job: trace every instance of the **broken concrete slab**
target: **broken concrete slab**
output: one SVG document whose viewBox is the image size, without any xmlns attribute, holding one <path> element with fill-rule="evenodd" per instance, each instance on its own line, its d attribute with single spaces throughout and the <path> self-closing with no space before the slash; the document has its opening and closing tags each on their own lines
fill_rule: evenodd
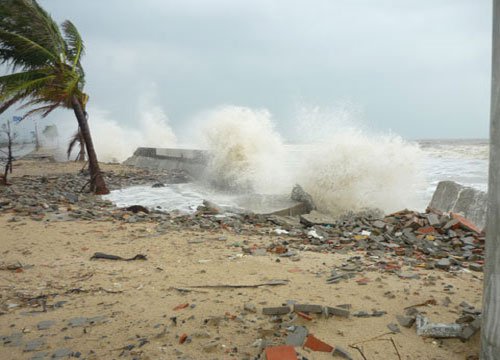
<svg viewBox="0 0 500 360">
<path fill-rule="evenodd" d="M 332 353 L 333 357 L 339 357 L 347 360 L 351 360 L 353 359 L 349 352 L 343 348 L 339 346 L 335 346 L 335 348 Z"/>
<path fill-rule="evenodd" d="M 304 214 L 300 216 L 300 222 L 305 225 L 309 227 L 316 225 L 332 225 L 336 223 L 336 220 L 330 216 L 319 212 L 314 210 L 315 211 L 312 211 L 308 214 Z"/>
<path fill-rule="evenodd" d="M 314 313 L 319 314 L 323 313 L 323 306 L 319 305 L 305 304 L 295 304 L 294 307 L 294 311 L 299 312 L 310 313 Z"/>
<path fill-rule="evenodd" d="M 295 326 L 293 331 L 288 333 L 286 340 L 286 344 L 298 347 L 300 347 L 304 344 L 305 340 L 308 335 L 308 330 L 306 327 L 300 326 Z"/>
<path fill-rule="evenodd" d="M 450 212 L 463 214 L 466 219 L 468 219 L 480 229 L 484 229 L 486 222 L 487 200 L 487 195 L 485 192 L 461 185 L 452 181 L 441 181 L 438 184 L 431 201 L 429 207 L 445 212 Z"/>
<path fill-rule="evenodd" d="M 412 326 L 415 322 L 415 317 L 398 315 L 397 314 L 396 318 L 399 324 L 404 327 L 409 328 L 413 327 Z"/>
<path fill-rule="evenodd" d="M 280 307 L 271 307 L 263 308 L 263 310 L 262 310 L 264 315 L 283 315 L 287 314 L 291 312 L 291 308 L 288 306 L 282 306 Z"/>
<path fill-rule="evenodd" d="M 350 311 L 347 309 L 339 307 L 327 307 L 327 311 L 329 315 L 331 315 L 348 318 L 350 315 Z"/>
<path fill-rule="evenodd" d="M 462 324 L 450 323 L 430 323 L 427 317 L 422 315 L 418 314 L 416 318 L 417 335 L 424 337 L 441 338 L 457 338 L 461 336 L 463 328 Z"/>
</svg>

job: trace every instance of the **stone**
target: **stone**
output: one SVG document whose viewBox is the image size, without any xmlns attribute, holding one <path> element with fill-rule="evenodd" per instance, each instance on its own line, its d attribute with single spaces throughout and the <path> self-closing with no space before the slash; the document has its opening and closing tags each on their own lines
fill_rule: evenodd
<svg viewBox="0 0 500 360">
<path fill-rule="evenodd" d="M 446 258 L 442 258 L 435 264 L 436 268 L 442 269 L 445 270 L 449 270 L 451 263 L 450 259 Z"/>
<path fill-rule="evenodd" d="M 300 216 L 300 222 L 305 225 L 309 227 L 316 225 L 323 225 L 325 226 L 330 225 L 330 226 L 335 224 L 336 220 L 330 216 L 321 213 L 317 211 L 313 210 L 308 214 L 304 214 Z"/>
<path fill-rule="evenodd" d="M 391 323 L 387 325 L 387 328 L 393 333 L 399 333 L 401 332 L 397 324 L 393 323 Z"/>
<path fill-rule="evenodd" d="M 293 331 L 288 333 L 286 340 L 286 345 L 291 345 L 297 347 L 302 347 L 308 334 L 308 331 L 306 327 L 300 326 L 295 326 Z"/>
<path fill-rule="evenodd" d="M 332 353 L 333 357 L 334 356 L 340 357 L 347 360 L 351 360 L 353 359 L 349 352 L 343 348 L 339 346 L 335 346 L 335 348 Z"/>
<path fill-rule="evenodd" d="M 42 321 L 37 324 L 37 329 L 40 330 L 46 330 L 52 327 L 55 323 L 55 321 L 49 320 L 45 320 L 47 321 Z"/>
<path fill-rule="evenodd" d="M 204 344 L 202 348 L 203 348 L 203 351 L 209 353 L 213 352 L 217 350 L 220 344 L 218 341 L 214 340 L 213 340 L 206 343 Z"/>
<path fill-rule="evenodd" d="M 0 336 L 0 342 L 5 346 L 11 346 L 16 347 L 21 346 L 23 341 L 22 342 L 23 334 L 21 333 L 14 333 L 14 334 L 7 336 Z"/>
<path fill-rule="evenodd" d="M 410 316 L 407 316 L 397 315 L 396 318 L 399 324 L 404 327 L 407 328 L 411 328 L 412 326 L 415 322 L 415 318 Z"/>
<path fill-rule="evenodd" d="M 89 324 L 88 318 L 84 317 L 74 317 L 76 318 L 71 318 L 68 322 L 68 326 L 73 327 L 85 326 Z"/>
<path fill-rule="evenodd" d="M 479 272 L 483 272 L 483 266 L 482 264 L 474 263 L 470 263 L 469 265 L 469 269 L 473 271 Z"/>
<path fill-rule="evenodd" d="M 469 324 L 463 328 L 462 332 L 459 337 L 461 341 L 467 341 L 479 331 L 481 327 L 481 318 L 479 317 L 473 321 Z"/>
<path fill-rule="evenodd" d="M 321 305 L 301 304 L 295 304 L 294 307 L 294 311 L 308 313 L 315 313 L 319 314 L 323 313 L 323 308 Z"/>
<path fill-rule="evenodd" d="M 42 349 L 46 346 L 46 342 L 45 339 L 41 338 L 39 338 L 26 342 L 26 343 L 24 347 L 24 351 L 27 352 L 38 351 Z"/>
<path fill-rule="evenodd" d="M 304 191 L 302 187 L 300 185 L 296 184 L 293 188 L 292 190 L 291 197 L 292 200 L 303 203 L 306 205 L 306 212 L 308 213 L 314 210 L 316 210 L 316 206 L 311 196 L 311 195 Z"/>
<path fill-rule="evenodd" d="M 47 359 L 45 358 L 49 356 L 49 353 L 47 352 L 39 352 L 35 354 L 29 359 L 32 360 L 42 360 Z"/>
<path fill-rule="evenodd" d="M 71 357 L 73 356 L 73 352 L 71 349 L 67 348 L 62 348 L 57 350 L 52 354 L 51 358 L 56 359 L 66 358 Z"/>
<path fill-rule="evenodd" d="M 291 308 L 288 306 L 283 306 L 279 307 L 271 307 L 263 308 L 263 314 L 266 315 L 283 315 L 287 314 L 291 312 Z"/>
<path fill-rule="evenodd" d="M 373 226 L 379 229 L 384 229 L 386 226 L 387 225 L 386 222 L 379 220 L 377 220 L 372 223 Z"/>
<path fill-rule="evenodd" d="M 245 303 L 244 306 L 244 310 L 245 310 L 249 312 L 256 313 L 257 311 L 256 305 L 252 303 Z"/>
</svg>

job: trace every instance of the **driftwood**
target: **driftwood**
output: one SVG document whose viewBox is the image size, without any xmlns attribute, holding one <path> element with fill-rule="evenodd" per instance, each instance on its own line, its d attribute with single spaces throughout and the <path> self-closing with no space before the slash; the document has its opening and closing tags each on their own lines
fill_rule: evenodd
<svg viewBox="0 0 500 360">
<path fill-rule="evenodd" d="M 287 280 L 273 280 L 271 281 L 262 283 L 254 284 L 228 284 L 208 285 L 204 285 L 186 286 L 185 289 L 196 288 L 256 288 L 264 286 L 274 286 L 287 285 L 289 281 Z"/>
<path fill-rule="evenodd" d="M 124 258 L 116 255 L 101 253 L 102 252 L 97 252 L 89 259 L 92 260 L 96 259 L 115 260 L 125 261 L 142 260 L 147 260 L 147 259 L 146 255 L 140 254 L 138 254 L 131 258 Z"/>
</svg>

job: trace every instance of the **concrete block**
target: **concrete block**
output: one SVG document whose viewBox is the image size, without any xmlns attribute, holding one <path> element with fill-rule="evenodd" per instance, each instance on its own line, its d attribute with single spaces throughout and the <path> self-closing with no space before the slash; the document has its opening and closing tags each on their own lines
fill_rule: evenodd
<svg viewBox="0 0 500 360">
<path fill-rule="evenodd" d="M 263 308 L 263 310 L 262 310 L 264 315 L 283 315 L 287 314 L 291 312 L 291 308 L 288 306 L 282 306 L 280 307 L 273 307 Z"/>
</svg>

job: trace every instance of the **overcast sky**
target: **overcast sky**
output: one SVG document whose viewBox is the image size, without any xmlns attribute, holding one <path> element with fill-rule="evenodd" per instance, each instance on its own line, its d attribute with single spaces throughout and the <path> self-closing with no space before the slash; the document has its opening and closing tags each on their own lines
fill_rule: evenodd
<svg viewBox="0 0 500 360">
<path fill-rule="evenodd" d="M 347 102 L 360 113 L 364 122 L 378 131 L 392 131 L 408 138 L 475 138 L 488 137 L 491 57 L 491 0 L 223 0 L 40 0 L 58 22 L 68 18 L 76 24 L 86 43 L 87 50 L 84 61 L 87 75 L 87 88 L 93 107 L 108 111 L 113 118 L 134 127 L 142 93 L 154 94 L 154 103 L 163 106 L 175 131 L 202 111 L 226 104 L 268 109 L 275 119 L 278 131 L 291 140 L 296 134 L 293 129 L 297 111 L 301 106 L 331 108 Z"/>
</svg>

